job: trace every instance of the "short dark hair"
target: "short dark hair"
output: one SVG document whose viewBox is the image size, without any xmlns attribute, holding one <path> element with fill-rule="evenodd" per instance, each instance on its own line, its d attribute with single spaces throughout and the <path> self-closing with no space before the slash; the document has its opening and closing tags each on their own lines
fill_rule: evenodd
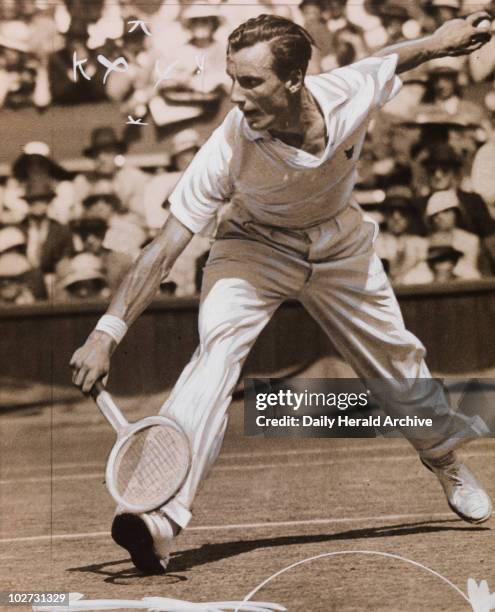
<svg viewBox="0 0 495 612">
<path fill-rule="evenodd" d="M 228 41 L 228 54 L 238 51 L 243 48 L 250 47 L 260 42 L 269 42 L 273 57 L 273 69 L 276 75 L 282 80 L 286 80 L 294 70 L 300 70 L 305 75 L 312 53 L 313 38 L 305 29 L 290 20 L 274 15 L 261 14 L 255 18 L 251 18 L 236 28 L 230 35 Z"/>
</svg>

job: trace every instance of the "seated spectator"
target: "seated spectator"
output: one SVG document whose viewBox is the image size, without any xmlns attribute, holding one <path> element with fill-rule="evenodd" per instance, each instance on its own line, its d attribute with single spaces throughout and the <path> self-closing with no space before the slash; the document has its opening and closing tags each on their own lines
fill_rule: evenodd
<svg viewBox="0 0 495 612">
<path fill-rule="evenodd" d="M 320 60 L 333 53 L 333 47 L 328 29 L 323 12 L 323 4 L 322 0 L 302 0 L 298 7 L 302 17 L 301 24 L 309 33 L 313 39 L 316 47 L 313 52 L 308 69 L 308 74 L 319 74 L 322 70 Z"/>
<path fill-rule="evenodd" d="M 450 282 L 464 279 L 456 271 L 458 263 L 462 256 L 462 253 L 450 246 L 432 246 L 428 248 L 426 261 L 420 263 L 406 274 L 402 280 L 402 284 L 425 284 L 437 282 Z"/>
<path fill-rule="evenodd" d="M 76 242 L 75 247 L 77 251 L 90 253 L 96 256 L 101 260 L 105 273 L 108 286 L 112 293 L 117 289 L 132 263 L 132 258 L 125 253 L 111 250 L 104 246 L 104 241 L 108 228 L 107 224 L 103 219 L 97 218 L 87 218 L 75 221 L 71 226 L 74 236 Z"/>
<path fill-rule="evenodd" d="M 80 253 L 71 258 L 60 263 L 57 269 L 56 289 L 55 298 L 58 301 L 64 301 L 94 299 L 107 299 L 110 295 L 104 271 L 103 264 L 100 258 L 90 253 Z"/>
<path fill-rule="evenodd" d="M 76 192 L 80 201 L 87 197 L 95 192 L 95 184 L 102 180 L 110 184 L 113 191 L 120 201 L 123 211 L 133 213 L 136 217 L 136 222 L 144 226 L 145 211 L 143 198 L 145 186 L 150 177 L 139 169 L 126 163 L 124 155 L 127 149 L 126 143 L 118 138 L 113 128 L 109 127 L 100 127 L 93 130 L 91 134 L 90 145 L 83 150 L 84 155 L 94 160 L 94 170 L 86 176 L 78 175 L 75 180 Z"/>
<path fill-rule="evenodd" d="M 50 183 L 42 177 L 36 176 L 27 183 L 25 197 L 29 207 L 27 217 L 21 226 L 26 236 L 26 251 L 28 260 L 33 268 L 40 268 L 44 275 L 53 273 L 58 262 L 62 259 L 72 254 L 73 248 L 71 232 L 67 227 L 48 217 L 49 206 L 56 195 Z"/>
<path fill-rule="evenodd" d="M 28 276 L 31 270 L 30 265 L 26 257 L 18 253 L 0 253 L 0 305 L 20 305 L 31 304 L 36 300 L 29 286 Z"/>
<path fill-rule="evenodd" d="M 495 221 L 490 215 L 488 208 L 482 198 L 476 193 L 465 192 L 460 187 L 463 164 L 462 160 L 448 144 L 439 143 L 433 147 L 425 148 L 418 156 L 425 171 L 425 179 L 430 192 L 453 190 L 457 196 L 458 206 L 458 224 L 460 228 L 473 233 L 481 237 L 485 237 L 495 232 Z M 422 197 L 414 201 L 418 211 L 423 216 L 429 197 Z"/>
<path fill-rule="evenodd" d="M 347 0 L 325 0 L 324 20 L 326 19 L 327 28 L 332 35 L 332 44 L 334 49 L 334 53 L 337 53 L 337 47 L 339 44 L 348 43 L 354 51 L 356 59 L 360 59 L 368 54 L 368 48 L 365 41 L 363 29 L 359 26 L 349 20 L 346 12 L 347 6 Z M 338 35 L 338 41 L 334 36 Z M 338 65 L 344 65 L 343 63 Z"/>
<path fill-rule="evenodd" d="M 200 147 L 200 140 L 199 135 L 194 129 L 186 129 L 176 134 L 172 141 L 171 162 L 170 171 L 163 173 L 152 178 L 149 182 L 146 189 L 144 198 L 146 210 L 146 222 L 151 235 L 154 237 L 163 225 L 168 216 L 167 203 L 168 198 L 183 172 L 189 164 Z"/>
<path fill-rule="evenodd" d="M 85 198 L 83 202 L 83 218 L 103 220 L 108 225 L 104 240 L 104 246 L 111 250 L 126 253 L 132 257 L 136 256 L 146 239 L 147 235 L 140 222 L 136 222 L 136 216 L 131 213 L 122 212 L 120 200 L 112 191 L 100 183 L 95 185 L 95 193 Z"/>
<path fill-rule="evenodd" d="M 426 209 L 426 216 L 431 229 L 429 240 L 430 247 L 449 246 L 461 252 L 462 256 L 455 267 L 455 273 L 461 278 L 467 279 L 480 277 L 478 266 L 480 254 L 480 241 L 477 236 L 458 227 L 458 222 L 460 214 L 459 201 L 454 190 L 436 192 L 429 198 Z"/>
<path fill-rule="evenodd" d="M 3 215 L 7 223 L 19 223 L 24 219 L 28 211 L 28 207 L 25 197 L 27 183 L 34 180 L 38 180 L 50 184 L 56 195 L 49 204 L 48 216 L 62 224 L 66 224 L 79 213 L 76 203 L 76 199 L 72 173 L 67 171 L 50 157 L 50 148 L 46 143 L 33 141 L 26 144 L 23 148 L 22 153 L 15 161 L 12 166 L 12 175 L 8 180 L 3 195 Z"/>
<path fill-rule="evenodd" d="M 211 5 L 190 4 L 184 8 L 181 19 L 189 37 L 188 42 L 179 46 L 162 63 L 162 67 L 166 64 L 169 68 L 168 78 L 161 81 L 159 85 L 160 96 L 153 99 L 150 103 L 150 110 L 156 124 L 162 126 L 199 116 L 205 113 L 216 111 L 220 100 L 224 95 L 229 86 L 229 80 L 226 73 L 225 42 L 217 40 L 216 33 L 222 20 L 219 10 Z"/>
<path fill-rule="evenodd" d="M 28 25 L 21 21 L 0 22 L 0 109 L 4 106 L 15 109 L 33 105 L 43 108 L 49 103 L 48 78 L 45 64 L 32 53 L 31 31 Z"/>
<path fill-rule="evenodd" d="M 114 71 L 108 76 L 105 86 L 108 97 L 112 100 L 125 101 L 122 110 L 126 114 L 130 113 L 135 117 L 144 117 L 147 111 L 146 105 L 153 92 L 151 80 L 151 74 L 153 70 L 153 60 L 152 55 L 146 46 L 147 35 L 141 27 L 136 28 L 128 27 L 123 34 L 120 45 L 106 51 L 100 50 L 109 60 L 114 61 L 119 57 L 124 57 L 128 65 L 125 71 Z M 137 20 L 136 16 L 130 16 L 127 23 Z"/>
<path fill-rule="evenodd" d="M 386 40 L 385 45 L 392 45 L 404 39 L 403 28 L 404 24 L 411 18 L 407 9 L 404 5 L 387 2 L 379 9 L 379 15 L 384 29 L 386 33 Z"/>
<path fill-rule="evenodd" d="M 26 249 L 27 247 L 26 236 L 20 227 L 13 226 L 7 226 L 0 229 L 0 255 L 12 254 L 21 255 L 26 259 Z M 41 270 L 32 268 L 30 265 L 28 270 L 23 276 L 23 280 L 36 300 L 41 300 L 46 299 L 47 295 L 43 277 Z M 18 259 L 12 261 L 21 261 Z"/>
<path fill-rule="evenodd" d="M 48 59 L 48 72 L 52 101 L 56 104 L 67 105 L 101 101 L 106 99 L 106 95 L 102 77 L 104 73 L 97 61 L 97 54 L 88 48 L 87 44 L 88 40 L 87 21 L 73 19 L 70 27 L 65 37 L 65 47 L 51 54 Z M 76 70 L 76 77 L 74 81 L 74 54 L 77 61 L 88 60 L 81 66 L 89 79 L 84 77 L 79 69 Z"/>
<path fill-rule="evenodd" d="M 442 110 L 448 116 L 457 118 L 466 123 L 481 124 L 487 122 L 487 114 L 484 108 L 478 103 L 463 99 L 462 89 L 459 82 L 459 75 L 462 68 L 458 63 L 456 58 L 443 58 L 429 64 L 428 77 L 424 96 L 418 108 L 417 119 L 427 115 L 431 112 L 437 113 Z"/>
<path fill-rule="evenodd" d="M 425 261 L 428 247 L 428 240 L 412 233 L 413 217 L 415 212 L 410 197 L 389 195 L 383 204 L 385 212 L 385 220 L 386 230 L 380 232 L 375 243 L 375 249 L 380 258 L 388 261 L 390 279 L 396 283 L 401 283 L 404 276 L 419 263 Z"/>
</svg>

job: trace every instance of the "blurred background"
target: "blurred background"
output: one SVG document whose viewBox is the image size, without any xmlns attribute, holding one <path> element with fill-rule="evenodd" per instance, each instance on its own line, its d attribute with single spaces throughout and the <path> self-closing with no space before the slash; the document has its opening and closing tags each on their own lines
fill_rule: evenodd
<svg viewBox="0 0 495 612">
<path fill-rule="evenodd" d="M 1 338 L 0 381 L 6 390 L 0 404 L 8 404 L 35 383 L 63 387 L 69 383 L 68 358 L 92 327 L 140 249 L 156 235 L 169 213 L 164 203 L 191 158 L 229 110 L 229 81 L 225 73 L 226 39 L 235 26 L 260 13 L 278 14 L 305 26 L 316 42 L 309 73 L 314 74 L 357 61 L 386 45 L 432 33 L 442 22 L 483 8 L 492 11 L 495 3 L 454 0 L 420 0 L 414 3 L 367 0 L 305 0 L 282 4 L 266 1 L 198 3 L 120 0 L 1 0 L 0 7 L 0 307 Z M 403 76 L 404 88 L 372 122 L 362 155 L 354 198 L 382 225 L 376 248 L 399 295 L 407 324 L 427 346 L 434 369 L 443 372 L 490 371 L 495 365 L 493 329 L 495 254 L 495 40 L 471 56 L 433 61 Z M 123 361 L 112 381 L 122 392 L 142 392 L 170 385 L 196 344 L 197 297 L 211 240 L 197 235 L 177 264 L 152 307 L 133 330 L 116 356 Z M 250 360 L 252 373 L 271 375 L 302 372 L 332 353 L 331 346 L 301 309 L 291 304 L 276 315 Z M 165 346 L 174 359 L 171 368 L 159 367 Z M 314 373 L 333 376 L 336 364 L 332 360 Z M 136 376 L 124 375 L 124 361 L 133 358 Z"/>
</svg>

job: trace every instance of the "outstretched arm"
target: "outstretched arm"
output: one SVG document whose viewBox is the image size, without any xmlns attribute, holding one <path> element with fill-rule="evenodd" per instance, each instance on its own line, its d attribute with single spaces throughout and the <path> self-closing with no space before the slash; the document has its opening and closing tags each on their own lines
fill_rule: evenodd
<svg viewBox="0 0 495 612">
<path fill-rule="evenodd" d="M 142 252 L 136 260 L 123 280 L 105 314 L 115 316 L 128 326 L 132 324 L 150 303 L 156 294 L 163 279 L 167 276 L 176 260 L 191 240 L 193 233 L 174 216 L 170 215 L 159 235 Z M 90 391 L 95 382 L 108 374 L 111 354 L 116 347 L 116 341 L 105 331 L 93 330 L 83 346 L 74 353 L 70 363 L 73 370 L 73 382 L 86 393 Z"/>
<path fill-rule="evenodd" d="M 431 60 L 449 56 L 467 55 L 479 49 L 491 39 L 491 19 L 489 14 L 485 12 L 477 12 L 466 17 L 450 20 L 446 22 L 432 34 L 423 38 L 388 46 L 373 55 L 381 57 L 393 54 L 398 54 L 397 74 L 415 68 L 423 63 Z"/>
</svg>

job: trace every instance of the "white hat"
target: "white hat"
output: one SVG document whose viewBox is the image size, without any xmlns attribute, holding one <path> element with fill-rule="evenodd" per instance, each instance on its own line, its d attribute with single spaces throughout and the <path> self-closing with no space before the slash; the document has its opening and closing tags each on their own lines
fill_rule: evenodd
<svg viewBox="0 0 495 612">
<path fill-rule="evenodd" d="M 0 278 L 5 278 L 21 276 L 30 270 L 31 268 L 27 257 L 18 253 L 5 253 L 0 255 Z"/>
<path fill-rule="evenodd" d="M 193 148 L 200 148 L 200 139 L 199 135 L 197 131 L 193 129 L 186 129 L 176 134 L 172 140 L 172 157 L 180 153 Z"/>
<path fill-rule="evenodd" d="M 0 253 L 7 251 L 15 247 L 25 245 L 26 243 L 26 239 L 25 235 L 18 227 L 12 226 L 8 226 L 0 229 Z"/>
<path fill-rule="evenodd" d="M 444 191 L 435 192 L 428 200 L 426 210 L 426 216 L 430 217 L 445 210 L 459 207 L 459 201 L 455 191 L 453 190 L 446 190 Z"/>
<path fill-rule="evenodd" d="M 26 144 L 25 144 L 22 150 L 24 154 L 29 155 L 39 155 L 45 157 L 50 157 L 50 150 L 49 146 L 45 143 L 40 141 L 32 141 Z"/>
<path fill-rule="evenodd" d="M 31 31 L 28 25 L 21 21 L 5 21 L 0 23 L 0 46 L 26 53 L 30 52 L 30 47 Z"/>
<path fill-rule="evenodd" d="M 461 8 L 461 0 L 432 0 L 431 5 L 431 6 L 436 7 L 446 7 L 458 10 Z"/>
<path fill-rule="evenodd" d="M 63 288 L 67 288 L 71 285 L 77 282 L 89 280 L 100 280 L 105 281 L 105 277 L 103 271 L 103 265 L 100 258 L 90 253 L 80 253 L 72 258 L 68 263 L 65 270 L 64 269 L 65 274 L 61 280 L 60 286 Z"/>
</svg>

